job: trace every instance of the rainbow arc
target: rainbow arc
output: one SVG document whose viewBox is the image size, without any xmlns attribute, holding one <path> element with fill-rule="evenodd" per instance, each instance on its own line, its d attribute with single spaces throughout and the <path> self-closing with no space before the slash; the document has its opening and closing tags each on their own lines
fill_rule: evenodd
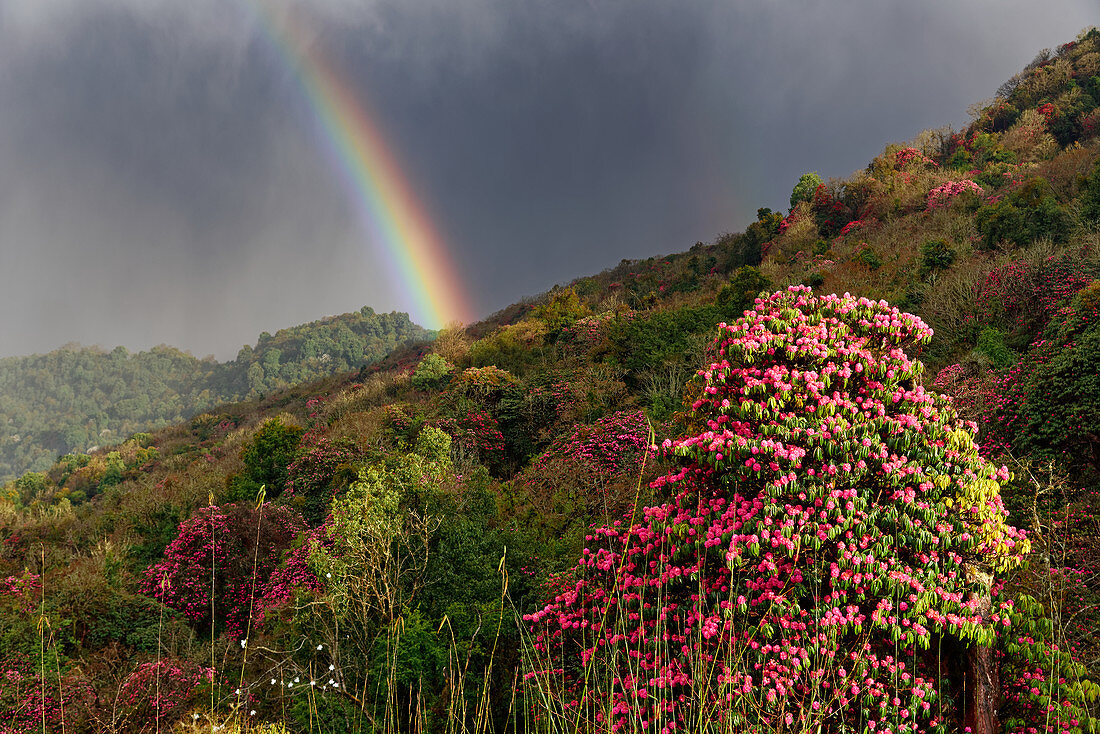
<svg viewBox="0 0 1100 734">
<path fill-rule="evenodd" d="M 391 266 L 413 300 L 412 318 L 428 328 L 438 328 L 454 320 L 469 322 L 474 314 L 449 251 L 425 208 L 414 193 L 398 159 L 369 110 L 366 101 L 328 61 L 303 22 L 291 13 L 277 14 L 262 0 L 251 0 L 260 25 L 297 80 L 324 141 L 339 169 L 347 190 L 360 217 L 362 226 L 386 252 Z"/>
</svg>

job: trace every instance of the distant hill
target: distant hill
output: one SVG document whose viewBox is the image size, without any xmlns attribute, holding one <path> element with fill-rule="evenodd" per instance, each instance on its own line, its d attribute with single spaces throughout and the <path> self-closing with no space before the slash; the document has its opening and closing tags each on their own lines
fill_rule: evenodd
<svg viewBox="0 0 1100 734">
<path fill-rule="evenodd" d="M 370 364 L 402 345 L 430 340 L 432 333 L 411 322 L 406 313 L 377 313 L 365 306 L 362 310 L 260 335 L 256 345 L 242 347 L 235 360 L 223 363 L 199 358 L 164 344 L 147 351 L 131 353 L 122 346 L 109 350 L 70 344 L 47 354 L 0 359 L 0 481 L 50 466 L 59 455 L 117 443 L 132 434 L 184 420 L 215 405 L 258 396 L 274 390 Z"/>
</svg>

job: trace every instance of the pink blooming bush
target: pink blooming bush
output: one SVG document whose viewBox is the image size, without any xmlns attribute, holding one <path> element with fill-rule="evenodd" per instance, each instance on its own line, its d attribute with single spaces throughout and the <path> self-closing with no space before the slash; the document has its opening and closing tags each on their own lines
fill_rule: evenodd
<svg viewBox="0 0 1100 734">
<path fill-rule="evenodd" d="M 114 707 L 114 719 L 128 731 L 135 732 L 151 731 L 181 718 L 200 693 L 199 685 L 213 683 L 214 669 L 183 660 L 168 659 L 157 662 L 142 662 L 120 685 Z"/>
<path fill-rule="evenodd" d="M 645 414 L 640 411 L 619 411 L 596 421 L 595 425 L 575 424 L 571 433 L 556 440 L 548 450 L 534 460 L 523 476 L 522 483 L 541 520 L 558 519 L 563 515 L 576 514 L 588 517 L 617 516 L 631 506 L 650 443 L 650 430 Z"/>
<path fill-rule="evenodd" d="M 930 165 L 934 166 L 938 165 L 934 160 L 923 155 L 920 151 L 913 147 L 904 147 L 896 151 L 895 156 L 895 165 L 898 169 L 902 169 L 912 163 L 923 165 Z"/>
<path fill-rule="evenodd" d="M 959 195 L 969 192 L 981 196 L 984 192 L 981 186 L 970 180 L 950 181 L 934 188 L 929 193 L 927 199 L 927 207 L 928 211 L 947 207 Z"/>
<path fill-rule="evenodd" d="M 42 667 L 26 656 L 13 655 L 0 660 L 0 734 L 25 734 L 29 732 L 74 730 L 81 731 L 88 724 L 95 698 L 95 692 L 90 682 L 82 675 L 57 671 L 53 666 Z"/>
<path fill-rule="evenodd" d="M 848 296 L 815 296 L 803 285 L 761 299 L 715 343 L 715 362 L 699 372 L 689 435 L 664 443 L 664 451 L 681 465 L 651 485 L 670 498 L 634 522 L 595 529 L 574 571 L 542 609 L 526 616 L 533 638 L 527 682 L 583 730 L 670 732 L 719 724 L 743 732 L 809 731 L 924 732 L 961 724 L 962 658 L 992 643 L 1004 624 L 1004 604 L 994 605 L 989 594 L 992 574 L 1017 565 L 1029 547 L 1023 533 L 1009 526 L 998 486 L 1009 474 L 978 456 L 973 424 L 961 421 L 947 399 L 922 387 L 923 367 L 905 353 L 933 336 L 922 321 L 880 302 Z"/>
<path fill-rule="evenodd" d="M 14 608 L 25 614 L 29 614 L 38 607 L 41 596 L 42 584 L 40 575 L 24 570 L 20 576 L 9 576 L 0 580 L 0 599 L 3 599 Z"/>
<path fill-rule="evenodd" d="M 265 503 L 259 508 L 244 503 L 202 508 L 180 526 L 178 536 L 166 547 L 164 559 L 146 569 L 141 586 L 142 592 L 181 612 L 193 623 L 223 625 L 231 638 L 243 637 L 249 626 L 249 615 L 258 611 L 255 600 L 262 595 L 266 581 L 280 562 L 280 558 L 306 526 L 298 513 L 286 507 Z"/>
</svg>

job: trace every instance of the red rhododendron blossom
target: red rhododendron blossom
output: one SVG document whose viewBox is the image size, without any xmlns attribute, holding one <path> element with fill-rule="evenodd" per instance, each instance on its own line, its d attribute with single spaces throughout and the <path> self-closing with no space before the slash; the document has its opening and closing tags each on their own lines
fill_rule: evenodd
<svg viewBox="0 0 1100 734">
<path fill-rule="evenodd" d="M 718 724 L 740 732 L 807 731 L 934 731 L 959 710 L 950 698 L 962 689 L 961 671 L 945 668 L 939 651 L 989 643 L 1004 625 L 989 594 L 991 574 L 1018 564 L 1029 545 L 1022 532 L 1008 525 L 998 486 L 1009 474 L 978 456 L 973 424 L 961 421 L 947 399 L 923 388 L 923 366 L 905 353 L 933 336 L 925 323 L 884 303 L 846 295 L 815 296 L 803 285 L 762 298 L 736 324 L 722 325 L 713 363 L 698 373 L 691 434 L 665 444 L 664 451 L 682 465 L 652 485 L 671 499 L 648 509 L 631 528 L 619 523 L 594 531 L 572 577 L 558 579 L 551 602 L 526 618 L 535 639 L 529 681 L 568 714 L 600 722 L 611 731 L 669 732 Z"/>
<path fill-rule="evenodd" d="M 178 535 L 166 549 L 164 559 L 145 570 L 142 591 L 185 615 L 190 620 L 199 624 L 224 624 L 230 638 L 240 637 L 248 630 L 250 614 L 254 623 L 260 610 L 257 600 L 264 594 L 265 583 L 277 566 L 281 556 L 306 527 L 300 515 L 287 507 L 265 503 L 259 508 L 244 504 L 204 507 L 180 525 Z"/>
<path fill-rule="evenodd" d="M 971 192 L 980 196 L 985 192 L 978 184 L 970 180 L 950 181 L 932 189 L 927 196 L 927 211 L 946 207 L 957 197 L 966 192 Z"/>
</svg>

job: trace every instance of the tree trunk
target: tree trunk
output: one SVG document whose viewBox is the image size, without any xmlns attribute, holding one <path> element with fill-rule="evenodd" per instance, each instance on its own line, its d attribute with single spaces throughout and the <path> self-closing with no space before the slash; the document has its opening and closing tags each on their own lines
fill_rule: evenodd
<svg viewBox="0 0 1100 734">
<path fill-rule="evenodd" d="M 964 705 L 964 725 L 971 734 L 999 734 L 999 727 L 998 710 L 1001 692 L 998 670 L 991 648 L 975 643 L 967 647 L 966 658 Z M 988 618 L 992 610 L 991 585 L 993 575 L 967 565 L 966 569 L 968 578 L 979 583 L 981 587 L 979 591 L 972 592 L 971 599 L 977 598 L 979 602 L 977 610 L 983 618 Z"/>
</svg>

